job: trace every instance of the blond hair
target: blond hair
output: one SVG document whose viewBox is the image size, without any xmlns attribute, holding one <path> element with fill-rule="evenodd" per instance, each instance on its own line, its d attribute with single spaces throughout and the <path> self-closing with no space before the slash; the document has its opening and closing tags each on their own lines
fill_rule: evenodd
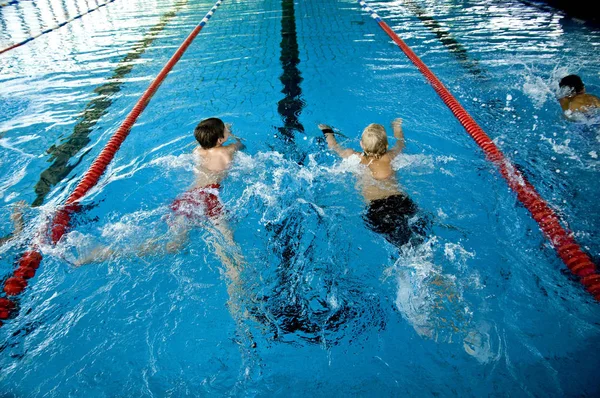
<svg viewBox="0 0 600 398">
<path fill-rule="evenodd" d="M 362 136 L 361 141 L 365 156 L 373 157 L 378 160 L 381 157 L 387 152 L 388 144 L 387 135 L 385 129 L 382 125 L 373 123 L 367 126 L 364 130 Z"/>
</svg>

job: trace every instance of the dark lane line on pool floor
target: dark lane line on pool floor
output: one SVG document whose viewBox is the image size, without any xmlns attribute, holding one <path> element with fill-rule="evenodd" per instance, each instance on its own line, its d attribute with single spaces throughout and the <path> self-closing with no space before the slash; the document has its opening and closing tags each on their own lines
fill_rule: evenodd
<svg viewBox="0 0 600 398">
<path fill-rule="evenodd" d="M 41 173 L 40 178 L 35 187 L 36 198 L 31 206 L 39 206 L 44 203 L 45 198 L 52 188 L 65 178 L 83 159 L 88 154 L 89 150 L 82 154 L 74 164 L 69 164 L 70 160 L 91 141 L 89 136 L 101 117 L 107 113 L 107 109 L 111 106 L 115 95 L 120 91 L 124 83 L 123 79 L 132 71 L 134 66 L 132 62 L 140 58 L 163 30 L 180 9 L 187 4 L 187 0 L 176 2 L 174 9 L 162 15 L 160 21 L 149 30 L 145 37 L 134 45 L 131 50 L 120 62 L 107 82 L 93 90 L 98 95 L 86 105 L 81 118 L 74 127 L 73 132 L 63 143 L 57 146 L 53 145 L 46 151 L 52 156 L 47 160 L 54 163 Z"/>
<path fill-rule="evenodd" d="M 411 1 L 405 1 L 404 4 L 409 10 L 416 15 L 419 20 L 436 35 L 439 40 L 461 64 L 466 69 L 477 78 L 487 79 L 485 71 L 480 68 L 477 60 L 470 57 L 466 48 L 458 41 L 454 37 L 449 30 L 445 28 L 433 17 L 429 15 L 426 9 Z"/>
<path fill-rule="evenodd" d="M 294 152 L 294 157 L 297 162 L 302 163 L 304 155 L 300 154 L 295 144 L 295 136 L 294 132 L 299 132 L 304 133 L 304 128 L 298 118 L 305 104 L 301 97 L 302 91 L 300 85 L 303 79 L 297 65 L 300 63 L 296 29 L 294 0 L 282 0 L 281 42 L 280 45 L 281 50 L 280 61 L 284 70 L 279 79 L 283 85 L 282 93 L 286 96 L 278 102 L 278 111 L 285 125 L 277 128 L 279 132 L 278 136 L 286 144 L 286 148 Z"/>
<path fill-rule="evenodd" d="M 303 213 L 294 209 L 283 218 L 275 222 L 268 223 L 265 227 L 273 236 L 269 241 L 270 249 L 280 261 L 276 270 L 278 282 L 272 296 L 263 304 L 269 310 L 264 314 L 254 314 L 273 334 L 272 339 L 277 340 L 283 339 L 285 334 L 308 336 L 309 342 L 312 336 L 318 334 L 316 326 L 310 322 L 309 311 L 298 287 L 302 279 L 300 273 L 305 264 L 297 264 L 294 260 L 298 258 L 297 253 L 302 252 L 307 259 L 308 263 L 312 263 L 313 244 L 314 238 L 305 246 L 299 237 L 311 235 L 305 233 L 306 224 L 302 222 L 304 218 Z M 300 85 L 303 79 L 298 68 L 300 62 L 296 28 L 294 0 L 282 0 L 281 40 L 280 45 L 281 51 L 280 60 L 283 70 L 280 80 L 283 85 L 282 93 L 286 96 L 278 102 L 278 111 L 284 123 L 284 127 L 279 127 L 277 136 L 283 144 L 283 150 L 302 166 L 306 155 L 299 150 L 295 141 L 295 132 L 304 133 L 304 128 L 298 118 L 305 104 L 301 97 L 302 91 Z"/>
</svg>

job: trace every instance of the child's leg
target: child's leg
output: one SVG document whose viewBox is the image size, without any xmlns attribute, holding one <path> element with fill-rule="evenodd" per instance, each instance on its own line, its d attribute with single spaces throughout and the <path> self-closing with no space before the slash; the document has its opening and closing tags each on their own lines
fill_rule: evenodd
<svg viewBox="0 0 600 398">
<path fill-rule="evenodd" d="M 19 201 L 15 203 L 10 219 L 11 218 L 12 223 L 13 221 L 14 230 L 13 234 L 19 234 L 24 229 L 23 208 L 27 205 L 25 201 Z"/>
<path fill-rule="evenodd" d="M 186 216 L 179 215 L 173 218 L 173 222 L 169 226 L 169 233 L 172 237 L 170 241 L 166 244 L 165 248 L 168 253 L 174 253 L 180 251 L 183 246 L 189 241 L 189 237 L 190 227 Z M 159 249 L 156 240 L 148 247 L 156 251 Z"/>
</svg>

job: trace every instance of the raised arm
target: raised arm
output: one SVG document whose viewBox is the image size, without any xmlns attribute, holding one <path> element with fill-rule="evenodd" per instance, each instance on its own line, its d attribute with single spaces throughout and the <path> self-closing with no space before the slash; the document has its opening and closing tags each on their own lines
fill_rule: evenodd
<svg viewBox="0 0 600 398">
<path fill-rule="evenodd" d="M 322 124 L 317 125 L 324 135 L 328 144 L 328 148 L 332 150 L 336 153 L 343 158 L 346 158 L 354 154 L 357 154 L 357 152 L 351 149 L 347 148 L 342 148 L 339 144 L 336 139 L 333 131 L 329 125 Z"/>
<path fill-rule="evenodd" d="M 245 148 L 245 145 L 242 143 L 240 138 L 235 135 L 231 132 L 232 127 L 231 124 L 227 123 L 226 126 L 226 139 L 232 138 L 231 139 L 235 140 L 235 142 L 226 146 L 231 155 L 236 152 Z"/>
<path fill-rule="evenodd" d="M 395 158 L 399 154 L 402 152 L 405 147 L 405 143 L 404 136 L 402 128 L 402 119 L 398 118 L 392 122 L 393 133 L 396 139 L 396 143 L 392 149 L 387 152 L 391 158 Z"/>
<path fill-rule="evenodd" d="M 230 133 L 230 137 L 235 140 L 235 142 L 226 146 L 228 149 L 232 154 L 236 152 L 245 148 L 245 145 L 242 143 L 240 138 Z"/>
</svg>

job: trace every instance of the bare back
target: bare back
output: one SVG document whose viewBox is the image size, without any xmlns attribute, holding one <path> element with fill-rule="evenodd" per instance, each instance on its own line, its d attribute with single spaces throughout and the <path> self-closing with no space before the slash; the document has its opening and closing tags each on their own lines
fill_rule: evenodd
<svg viewBox="0 0 600 398">
<path fill-rule="evenodd" d="M 361 164 L 366 166 L 365 171 L 359 179 L 358 183 L 359 187 L 362 192 L 364 197 L 367 201 L 371 201 L 385 198 L 402 193 L 398 187 L 398 182 L 391 164 L 393 159 L 387 153 L 380 158 L 376 159 L 362 155 L 356 154 L 360 159 Z"/>
<path fill-rule="evenodd" d="M 203 187 L 214 184 L 220 184 L 231 164 L 234 154 L 234 150 L 232 150 L 231 146 L 222 146 L 213 148 L 207 150 L 200 147 L 196 148 L 193 153 L 195 164 L 195 172 L 196 176 L 195 187 Z"/>
<path fill-rule="evenodd" d="M 568 97 L 560 99 L 560 104 L 564 111 L 581 112 L 585 112 L 592 109 L 600 108 L 600 98 L 590 94 L 582 93 L 584 94 L 579 94 L 572 97 Z"/>
</svg>

